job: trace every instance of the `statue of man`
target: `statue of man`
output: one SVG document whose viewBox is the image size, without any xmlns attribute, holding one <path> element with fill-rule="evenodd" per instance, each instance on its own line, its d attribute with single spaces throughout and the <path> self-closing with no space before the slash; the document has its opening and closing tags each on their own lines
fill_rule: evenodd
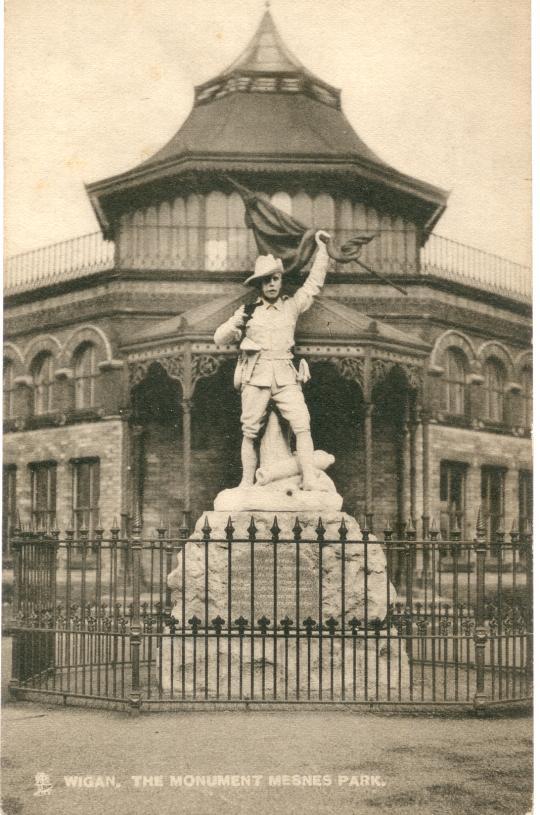
<svg viewBox="0 0 540 815">
<path fill-rule="evenodd" d="M 317 489 L 317 474 L 313 459 L 314 448 L 310 428 L 310 418 L 301 387 L 302 378 L 292 363 L 295 327 L 300 314 L 309 309 L 315 296 L 322 290 L 328 266 L 328 255 L 323 238 L 330 239 L 328 233 L 320 230 L 315 234 L 318 250 L 309 275 L 304 283 L 291 298 L 281 295 L 284 270 L 282 262 L 271 255 L 259 256 L 256 261 L 254 273 L 245 281 L 245 285 L 256 286 L 259 296 L 253 304 L 241 306 L 228 321 L 219 326 L 214 335 L 214 342 L 218 345 L 238 342 L 241 353 L 234 382 L 241 388 L 242 410 L 241 418 L 243 437 L 241 455 L 243 473 L 240 487 L 250 487 L 254 484 L 257 461 L 256 441 L 261 430 L 270 400 L 274 402 L 280 413 L 289 423 L 296 437 L 296 450 L 302 476 L 303 490 Z"/>
</svg>

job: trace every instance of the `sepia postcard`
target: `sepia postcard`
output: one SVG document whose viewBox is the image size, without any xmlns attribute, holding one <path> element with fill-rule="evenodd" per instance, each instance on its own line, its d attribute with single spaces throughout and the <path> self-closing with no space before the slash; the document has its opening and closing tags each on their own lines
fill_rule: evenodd
<svg viewBox="0 0 540 815">
<path fill-rule="evenodd" d="M 533 593 L 531 116 L 530 5 L 524 0 L 295 0 L 93 0 L 8 0 L 5 6 L 5 186 L 2 528 L 2 811 L 7 815 L 202 813 L 445 815 L 532 814 Z"/>
</svg>

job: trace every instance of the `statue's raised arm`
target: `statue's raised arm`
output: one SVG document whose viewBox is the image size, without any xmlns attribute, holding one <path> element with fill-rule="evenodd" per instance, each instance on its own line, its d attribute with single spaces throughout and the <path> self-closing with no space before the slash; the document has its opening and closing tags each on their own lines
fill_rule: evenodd
<svg viewBox="0 0 540 815">
<path fill-rule="evenodd" d="M 321 293 L 323 288 L 328 268 L 329 258 L 326 245 L 320 237 L 329 234 L 319 230 L 315 236 L 318 247 L 310 272 L 304 284 L 300 287 L 292 298 L 298 309 L 298 314 L 305 312 L 311 307 L 314 297 Z"/>
</svg>

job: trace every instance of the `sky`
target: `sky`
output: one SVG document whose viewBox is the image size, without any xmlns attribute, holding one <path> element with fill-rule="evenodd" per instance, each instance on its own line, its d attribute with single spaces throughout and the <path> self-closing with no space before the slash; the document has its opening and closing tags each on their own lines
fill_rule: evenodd
<svg viewBox="0 0 540 815">
<path fill-rule="evenodd" d="M 529 0 L 271 0 L 271 13 L 286 44 L 305 66 L 322 79 L 342 89 L 343 111 L 359 135 L 381 158 L 403 172 L 451 191 L 448 207 L 436 229 L 439 234 L 525 264 L 530 264 L 530 31 Z M 55 0 L 6 0 L 5 115 L 5 221 L 6 255 L 98 230 L 83 184 L 128 170 L 160 148 L 177 130 L 192 108 L 193 86 L 213 77 L 236 58 L 253 34 L 265 9 L 262 0 Z"/>
</svg>

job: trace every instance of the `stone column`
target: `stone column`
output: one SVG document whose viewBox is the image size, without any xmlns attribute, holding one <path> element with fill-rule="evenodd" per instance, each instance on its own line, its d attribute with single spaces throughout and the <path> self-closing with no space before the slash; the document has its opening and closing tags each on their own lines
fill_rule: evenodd
<svg viewBox="0 0 540 815">
<path fill-rule="evenodd" d="M 410 516 L 416 524 L 417 516 L 417 445 L 419 420 L 416 405 L 411 405 L 409 416 L 409 443 L 410 449 L 409 458 L 410 476 L 409 480 L 410 492 Z"/>
<path fill-rule="evenodd" d="M 398 468 L 398 518 L 397 529 L 399 537 L 401 536 L 409 515 L 409 498 L 411 466 L 410 451 L 410 430 L 411 424 L 409 420 L 409 401 L 407 401 L 404 419 L 397 429 L 396 447 Z"/>
<path fill-rule="evenodd" d="M 191 517 L 190 518 L 191 508 L 191 421 L 192 399 L 182 399 L 183 423 L 183 463 L 184 485 L 184 511 L 186 516 L 185 521 L 186 526 L 190 527 Z"/>
<path fill-rule="evenodd" d="M 73 370 L 69 368 L 60 368 L 55 371 L 56 389 L 55 395 L 56 407 L 60 413 L 67 413 L 75 408 L 74 374 Z"/>
<path fill-rule="evenodd" d="M 373 460 L 372 437 L 372 424 L 373 404 L 370 402 L 365 404 L 364 423 L 365 466 L 365 513 L 368 526 L 372 530 L 373 520 Z"/>
<path fill-rule="evenodd" d="M 523 400 L 522 396 L 523 390 L 522 386 L 516 382 L 508 382 L 505 387 L 505 395 L 503 417 L 504 423 L 508 425 L 516 432 L 520 427 L 524 427 L 523 416 Z"/>
<path fill-rule="evenodd" d="M 468 391 L 468 403 L 466 407 L 473 427 L 476 428 L 480 426 L 484 417 L 485 401 L 485 396 L 483 387 L 484 380 L 479 363 L 473 363 L 471 371 L 467 376 L 466 380 Z"/>
<path fill-rule="evenodd" d="M 364 424 L 363 429 L 364 437 L 365 459 L 365 511 L 366 519 L 369 529 L 372 530 L 373 526 L 373 456 L 372 433 L 372 416 L 373 412 L 372 393 L 371 356 L 368 350 L 366 354 L 364 370 L 364 397 L 365 401 L 364 410 Z"/>
<path fill-rule="evenodd" d="M 429 530 L 431 511 L 431 487 L 430 450 L 430 411 L 424 406 L 421 412 L 422 438 L 422 537 L 427 539 Z"/>
<path fill-rule="evenodd" d="M 403 527 L 407 517 L 407 498 L 409 486 L 410 465 L 409 460 L 409 452 L 410 438 L 409 423 L 406 416 L 405 421 L 396 427 L 396 452 L 397 474 L 397 504 L 398 514 L 396 527 L 398 531 Z"/>
<path fill-rule="evenodd" d="M 144 425 L 131 425 L 131 453 L 130 457 L 131 485 L 131 499 L 130 506 L 132 519 L 142 514 L 144 491 Z"/>
<path fill-rule="evenodd" d="M 121 438 L 121 502 L 118 508 L 116 515 L 109 519 L 109 524 L 111 527 L 115 519 L 117 523 L 128 516 L 131 503 L 131 466 L 132 462 L 131 435 L 131 428 L 129 424 L 129 413 L 124 410 L 121 414 L 122 425 Z"/>
<path fill-rule="evenodd" d="M 14 405 L 14 417 L 21 420 L 25 420 L 31 416 L 33 412 L 33 382 L 32 377 L 26 375 L 22 375 L 15 378 L 13 382 L 15 388 Z"/>
<path fill-rule="evenodd" d="M 445 414 L 445 399 L 442 381 L 441 379 L 444 373 L 444 369 L 440 366 L 430 363 L 427 369 L 427 379 L 425 375 L 423 386 L 422 397 L 423 403 L 430 406 L 431 411 L 433 415 Z"/>
<path fill-rule="evenodd" d="M 183 371 L 182 387 L 183 393 L 182 405 L 183 439 L 184 500 L 184 514 L 183 525 L 187 527 L 191 530 L 191 472 L 192 468 L 191 433 L 191 421 L 192 399 L 195 383 L 193 380 L 192 367 L 193 361 L 190 342 L 186 342 L 184 348 Z"/>
</svg>

